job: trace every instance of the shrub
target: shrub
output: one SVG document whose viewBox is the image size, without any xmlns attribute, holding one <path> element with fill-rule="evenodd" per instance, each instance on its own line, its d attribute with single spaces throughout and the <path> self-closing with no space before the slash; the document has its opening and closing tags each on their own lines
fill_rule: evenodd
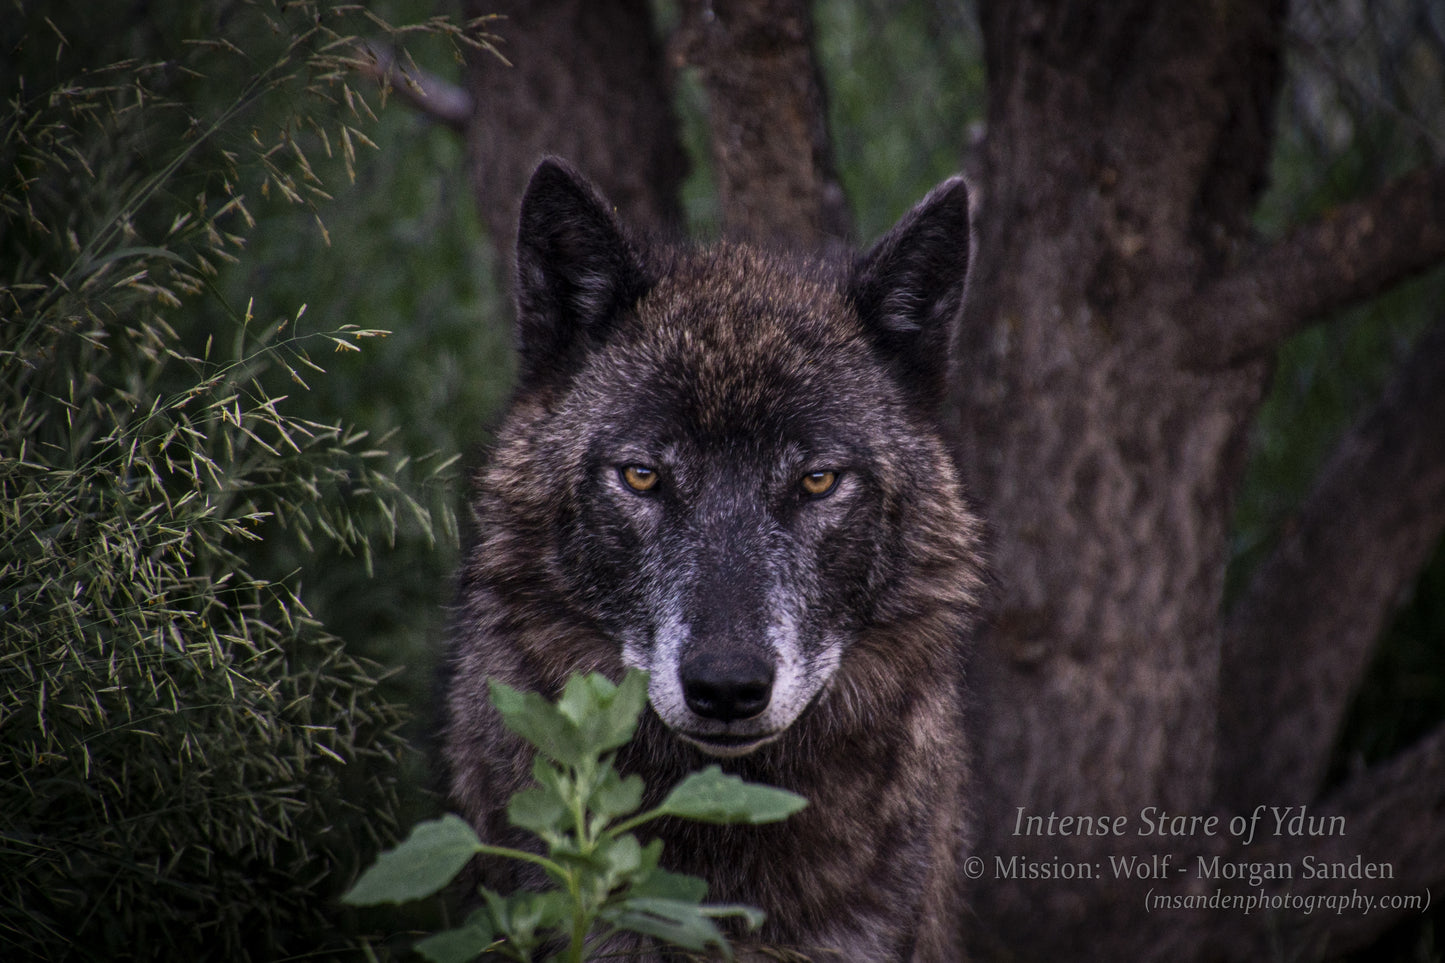
<svg viewBox="0 0 1445 963">
<path fill-rule="evenodd" d="M 314 207 L 328 196 L 307 152 L 333 153 L 350 167 L 369 109 L 348 83 L 341 14 L 322 3 L 149 6 L 147 25 L 109 23 L 130 8 L 24 9 L 4 90 L 8 110 L 0 140 L 0 534 L 0 957 L 14 958 L 268 958 L 324 945 L 334 872 L 387 840 L 396 823 L 400 710 L 378 694 L 379 669 L 352 656 L 301 602 L 301 571 L 269 571 L 254 546 L 282 542 L 303 553 L 327 546 L 365 554 L 406 511 L 428 527 L 427 513 L 397 483 L 398 464 L 363 432 L 298 416 L 287 398 L 325 375 L 320 360 L 385 332 L 358 329 L 312 330 L 302 304 L 283 318 L 257 318 L 243 304 L 203 313 L 221 268 L 243 255 L 256 194 Z"/>
</svg>

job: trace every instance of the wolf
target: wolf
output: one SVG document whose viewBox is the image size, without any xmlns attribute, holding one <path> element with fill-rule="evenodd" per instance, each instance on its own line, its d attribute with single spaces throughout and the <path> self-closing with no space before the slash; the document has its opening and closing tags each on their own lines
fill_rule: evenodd
<svg viewBox="0 0 1445 963">
<path fill-rule="evenodd" d="M 534 172 L 521 204 L 515 273 L 517 386 L 471 498 L 474 535 L 461 563 L 447 660 L 442 741 L 451 801 L 487 840 L 518 845 L 504 802 L 531 781 L 529 753 L 488 704 L 487 678 L 556 697 L 572 673 L 599 672 L 617 680 L 629 666 L 649 672 L 649 710 L 617 761 L 658 793 L 705 764 L 806 796 L 810 806 L 783 823 L 746 828 L 663 821 L 664 866 L 707 879 L 711 901 L 752 903 L 768 913 L 762 929 L 736 946 L 745 960 L 781 949 L 820 961 L 955 961 L 962 958 L 962 862 L 968 837 L 969 751 L 964 724 L 968 640 L 985 580 L 981 531 L 938 423 L 969 258 L 969 198 L 962 178 L 940 184 L 865 254 L 848 259 L 805 258 L 726 241 L 703 247 L 643 240 L 628 232 L 597 189 L 561 159 L 545 159 Z M 490 864 L 481 871 L 493 886 L 527 885 Z M 626 949 L 651 960 L 668 957 L 643 941 Z"/>
</svg>

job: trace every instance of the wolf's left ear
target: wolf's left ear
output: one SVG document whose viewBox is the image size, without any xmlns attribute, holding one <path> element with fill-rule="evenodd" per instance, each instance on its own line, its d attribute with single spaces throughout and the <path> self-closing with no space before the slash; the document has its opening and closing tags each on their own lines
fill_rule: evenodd
<svg viewBox="0 0 1445 963">
<path fill-rule="evenodd" d="M 639 253 L 630 242 L 607 201 L 581 174 L 557 158 L 546 158 L 535 170 L 522 199 L 516 250 L 517 339 L 520 365 L 519 378 L 522 385 L 571 374 L 587 348 L 600 342 L 615 319 L 641 296 L 648 286 Z"/>
<path fill-rule="evenodd" d="M 962 304 L 970 251 L 968 189 L 962 177 L 951 178 L 934 189 L 853 265 L 849 291 L 866 329 L 882 357 L 890 364 L 900 384 L 916 402 L 932 411 L 941 404 L 945 392 L 953 327 Z"/>
</svg>

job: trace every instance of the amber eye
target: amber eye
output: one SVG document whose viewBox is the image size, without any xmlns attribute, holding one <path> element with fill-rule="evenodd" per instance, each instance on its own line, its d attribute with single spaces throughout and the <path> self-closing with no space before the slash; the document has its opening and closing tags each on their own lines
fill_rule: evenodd
<svg viewBox="0 0 1445 963">
<path fill-rule="evenodd" d="M 639 465 L 628 465 L 621 468 L 620 473 L 623 480 L 629 488 L 637 492 L 647 492 L 653 489 L 658 483 L 658 472 L 650 467 Z"/>
<path fill-rule="evenodd" d="M 834 471 L 815 471 L 803 476 L 800 483 L 803 490 L 808 496 L 819 497 L 829 494 L 835 487 L 838 480 L 838 474 Z"/>
</svg>

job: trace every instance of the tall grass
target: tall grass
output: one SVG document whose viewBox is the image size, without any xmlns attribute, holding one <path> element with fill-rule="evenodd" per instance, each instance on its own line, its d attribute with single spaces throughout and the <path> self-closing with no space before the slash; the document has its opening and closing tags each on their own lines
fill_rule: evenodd
<svg viewBox="0 0 1445 963">
<path fill-rule="evenodd" d="M 151 21 L 107 29 L 114 10 L 24 5 L 8 29 L 0 140 L 0 781 L 0 958 L 271 959 L 327 946 L 330 899 L 396 826 L 400 709 L 379 694 L 380 668 L 350 654 L 301 602 L 302 571 L 269 571 L 257 546 L 283 545 L 283 556 L 338 549 L 363 555 L 384 544 L 404 516 L 425 532 L 442 524 L 397 481 L 403 465 L 363 432 L 299 416 L 291 397 L 325 376 L 327 358 L 372 344 L 386 332 L 343 325 L 325 332 L 308 325 L 304 303 L 280 317 L 255 317 L 246 303 L 215 304 L 219 271 L 245 254 L 255 204 L 286 202 L 321 212 L 329 191 L 311 157 L 331 155 L 352 171 L 371 114 L 348 69 L 350 16 L 374 35 L 381 27 L 357 11 L 318 3 L 151 4 Z"/>
</svg>

